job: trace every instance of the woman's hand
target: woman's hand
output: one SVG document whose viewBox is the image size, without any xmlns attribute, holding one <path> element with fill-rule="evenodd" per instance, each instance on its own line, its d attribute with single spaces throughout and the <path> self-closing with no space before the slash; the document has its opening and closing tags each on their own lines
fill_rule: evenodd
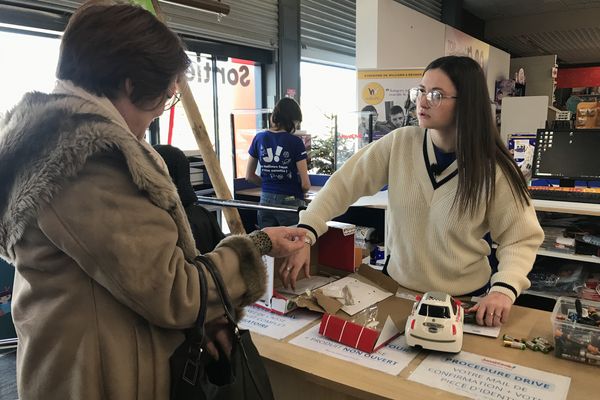
<svg viewBox="0 0 600 400">
<path fill-rule="evenodd" d="M 206 342 L 204 346 L 205 349 L 213 359 L 218 361 L 221 353 L 229 359 L 232 350 L 233 336 L 232 329 L 226 317 L 222 316 L 214 320 L 205 323 L 205 334 Z"/>
<path fill-rule="evenodd" d="M 512 304 L 512 300 L 505 294 L 498 292 L 490 292 L 475 305 L 465 312 L 476 312 L 476 320 L 478 325 L 492 326 L 497 327 L 507 322 Z"/>
<path fill-rule="evenodd" d="M 282 282 L 285 288 L 291 285 L 292 289 L 295 289 L 295 285 L 299 272 L 303 269 L 307 278 L 310 278 L 310 246 L 308 243 L 304 243 L 303 249 L 285 258 L 282 263 L 279 269 L 279 274 Z"/>
<path fill-rule="evenodd" d="M 290 256 L 302 249 L 305 245 L 305 230 L 301 228 L 283 227 L 269 227 L 261 229 L 269 236 L 273 247 L 267 255 L 277 258 L 286 257 Z"/>
</svg>

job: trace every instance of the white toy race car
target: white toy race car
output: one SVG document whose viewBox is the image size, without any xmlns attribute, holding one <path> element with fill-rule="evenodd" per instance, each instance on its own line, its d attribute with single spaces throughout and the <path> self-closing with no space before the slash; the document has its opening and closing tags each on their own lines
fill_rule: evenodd
<svg viewBox="0 0 600 400">
<path fill-rule="evenodd" d="M 450 295 L 440 292 L 427 292 L 422 296 L 417 296 L 410 316 L 408 317 L 405 330 L 406 343 L 410 346 L 439 351 L 457 353 L 461 351 L 463 339 L 463 321 L 464 313 L 459 300 L 453 299 Z"/>
</svg>

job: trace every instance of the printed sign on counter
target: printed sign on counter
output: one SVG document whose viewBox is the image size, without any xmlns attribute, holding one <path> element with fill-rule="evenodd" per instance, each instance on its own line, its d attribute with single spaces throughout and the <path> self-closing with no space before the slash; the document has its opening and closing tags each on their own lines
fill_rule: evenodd
<svg viewBox="0 0 600 400">
<path fill-rule="evenodd" d="M 367 353 L 359 350 L 328 339 L 318 333 L 319 327 L 318 325 L 289 341 L 292 344 L 333 357 L 354 363 L 392 375 L 398 375 L 410 362 L 418 353 L 418 351 L 406 345 L 403 335 L 390 342 L 384 347 L 373 353 Z"/>
<path fill-rule="evenodd" d="M 246 329 L 259 334 L 277 339 L 282 339 L 301 329 L 315 320 L 321 317 L 321 314 L 304 310 L 297 310 L 285 315 L 280 315 L 273 313 L 255 306 L 250 306 L 245 308 L 245 315 L 238 325 L 243 329 Z"/>
<path fill-rule="evenodd" d="M 429 354 L 407 379 L 474 399 L 535 400 L 559 400 L 566 399 L 571 378 L 538 370 L 499 360 L 463 351 L 457 355 Z"/>
</svg>

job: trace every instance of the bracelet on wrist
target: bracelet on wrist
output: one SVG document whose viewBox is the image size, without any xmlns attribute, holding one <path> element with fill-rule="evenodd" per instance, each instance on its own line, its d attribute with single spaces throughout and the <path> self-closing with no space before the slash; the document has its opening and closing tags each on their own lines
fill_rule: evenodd
<svg viewBox="0 0 600 400">
<path fill-rule="evenodd" d="M 258 249 L 260 254 L 263 255 L 268 254 L 272 249 L 272 242 L 269 236 L 263 230 L 257 230 L 252 232 L 248 235 Z"/>
</svg>

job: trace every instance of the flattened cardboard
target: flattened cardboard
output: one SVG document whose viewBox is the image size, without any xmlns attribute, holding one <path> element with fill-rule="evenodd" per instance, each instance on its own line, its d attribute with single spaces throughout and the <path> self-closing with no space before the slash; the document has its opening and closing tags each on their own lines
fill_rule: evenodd
<svg viewBox="0 0 600 400">
<path fill-rule="evenodd" d="M 297 306 L 301 308 L 306 308 L 312 311 L 323 313 L 335 314 L 344 306 L 339 300 L 324 295 L 317 290 L 317 291 L 313 293 L 312 298 L 304 295 L 299 296 L 296 300 Z"/>
<path fill-rule="evenodd" d="M 334 289 L 340 292 L 342 287 L 350 293 L 353 301 L 348 302 L 341 309 L 350 315 L 355 315 L 365 309 L 381 301 L 390 296 L 393 296 L 393 293 L 382 289 L 368 280 L 366 283 L 364 279 L 358 279 L 357 274 L 352 274 L 334 282 L 328 284 L 319 289 L 320 292 L 324 294 L 328 294 L 328 289 Z"/>
<path fill-rule="evenodd" d="M 290 287 L 284 288 L 282 284 L 276 285 L 274 289 L 279 293 L 283 295 L 297 296 L 302 294 L 308 291 L 313 291 L 323 286 L 325 286 L 335 281 L 337 278 L 321 276 L 319 275 L 314 275 L 309 278 L 301 279 L 296 282 L 295 289 L 293 289 Z"/>
</svg>

